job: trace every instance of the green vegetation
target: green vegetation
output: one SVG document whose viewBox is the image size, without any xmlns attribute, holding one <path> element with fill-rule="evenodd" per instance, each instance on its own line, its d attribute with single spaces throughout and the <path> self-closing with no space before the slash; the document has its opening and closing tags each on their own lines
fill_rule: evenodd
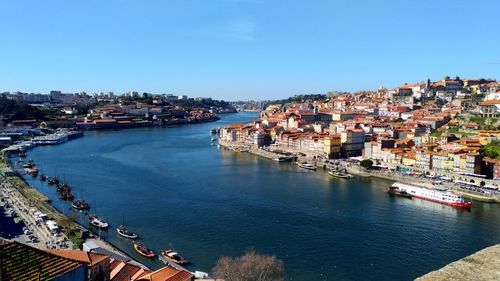
<svg viewBox="0 0 500 281">
<path fill-rule="evenodd" d="M 485 130 L 500 130 L 500 123 L 498 118 L 487 118 L 479 116 L 472 116 L 468 118 L 470 123 L 471 122 L 472 122 L 480 125 L 480 129 Z"/>
<path fill-rule="evenodd" d="M 210 98 L 204 98 L 206 99 L 194 100 L 196 99 L 179 100 L 171 101 L 170 103 L 174 104 L 174 105 L 182 107 L 186 109 L 199 108 L 207 108 L 214 107 L 228 109 L 234 109 L 231 105 L 223 100 L 214 100 Z"/>
<path fill-rule="evenodd" d="M 37 108 L 31 106 L 25 103 L 17 103 L 16 101 L 10 100 L 4 97 L 0 97 L 0 115 L 5 115 L 7 120 L 26 119 L 32 118 L 37 119 L 44 119 L 44 113 Z"/>
<path fill-rule="evenodd" d="M 84 242 L 85 242 L 85 239 L 80 238 L 78 231 L 78 229 L 72 229 L 65 232 L 65 233 L 70 241 L 73 243 L 73 249 L 77 249 L 81 250 Z"/>
<path fill-rule="evenodd" d="M 308 100 L 314 101 L 317 100 L 322 101 L 326 101 L 327 99 L 327 95 L 323 94 L 306 94 L 304 95 L 296 95 L 292 97 L 285 99 L 269 101 L 267 104 L 279 104 L 283 105 L 289 103 L 293 103 L 304 102 Z"/>
<path fill-rule="evenodd" d="M 3 168 L 8 167 L 7 160 L 8 159 L 6 154 L 4 153 L 0 153 L 0 168 Z"/>
<path fill-rule="evenodd" d="M 445 132 L 441 131 L 435 131 L 430 135 L 433 137 L 439 137 Z"/>
<path fill-rule="evenodd" d="M 489 157 L 495 159 L 500 159 L 500 142 L 494 142 L 492 143 L 487 145 L 483 147 L 484 155 L 484 156 Z"/>
<path fill-rule="evenodd" d="M 370 169 L 373 165 L 374 163 L 373 161 L 369 159 L 364 159 L 366 160 L 362 160 L 360 163 L 360 165 L 366 169 Z"/>
</svg>

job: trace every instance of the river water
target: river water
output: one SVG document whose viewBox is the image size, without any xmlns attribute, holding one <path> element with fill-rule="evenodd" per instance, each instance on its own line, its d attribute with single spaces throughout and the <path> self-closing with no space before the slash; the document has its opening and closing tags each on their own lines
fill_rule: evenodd
<svg viewBox="0 0 500 281">
<path fill-rule="evenodd" d="M 129 228 L 140 235 L 146 246 L 155 250 L 173 247 L 194 262 L 188 269 L 210 271 L 220 255 L 237 256 L 252 248 L 259 252 L 276 255 L 284 261 L 287 277 L 292 280 L 409 280 L 445 265 L 483 248 L 500 242 L 500 205 L 475 203 L 470 212 L 418 199 L 393 198 L 383 191 L 390 182 L 373 179 L 355 178 L 349 181 L 330 178 L 324 171 L 312 172 L 303 170 L 290 163 L 281 164 L 244 153 L 237 153 L 211 146 L 209 128 L 236 122 L 246 122 L 258 116 L 253 113 L 223 115 L 219 122 L 164 128 L 146 128 L 111 131 L 87 131 L 84 137 L 56 146 L 37 147 L 28 154 L 47 176 L 56 175 L 70 184 L 77 198 L 83 197 L 98 215 L 108 220 L 111 225 L 110 231 L 102 231 L 101 235 L 140 261 L 153 268 L 161 267 L 160 261 L 145 260 L 134 252 L 130 241 L 117 236 L 114 228 L 124 221 Z M 68 214 L 73 214 L 86 225 L 87 221 L 83 214 L 72 211 L 70 204 L 59 200 L 54 187 L 28 177 L 30 183 L 53 200 L 55 207 Z"/>
</svg>

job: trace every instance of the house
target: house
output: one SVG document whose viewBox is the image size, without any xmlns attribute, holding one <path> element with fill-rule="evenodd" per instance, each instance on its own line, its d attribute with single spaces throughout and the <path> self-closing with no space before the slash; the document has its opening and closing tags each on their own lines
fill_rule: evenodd
<svg viewBox="0 0 500 281">
<path fill-rule="evenodd" d="M 365 137 L 365 132 L 360 129 L 354 129 L 352 130 L 348 130 L 340 134 L 341 138 L 341 153 L 343 157 L 348 157 L 357 156 L 361 155 L 364 147 Z"/>
<path fill-rule="evenodd" d="M 59 280 L 78 281 L 109 280 L 109 258 L 102 255 L 69 250 L 65 253 L 59 252 L 65 250 L 44 250 L 36 248 L 14 241 L 0 239 L 0 280 Z"/>
<path fill-rule="evenodd" d="M 500 160 L 486 157 L 484 159 L 483 157 L 484 167 L 484 173 L 487 177 L 487 178 L 500 180 Z"/>
<path fill-rule="evenodd" d="M 486 100 L 479 104 L 480 110 L 482 117 L 491 118 L 500 116 L 500 100 L 496 99 L 492 99 L 494 100 Z"/>
</svg>

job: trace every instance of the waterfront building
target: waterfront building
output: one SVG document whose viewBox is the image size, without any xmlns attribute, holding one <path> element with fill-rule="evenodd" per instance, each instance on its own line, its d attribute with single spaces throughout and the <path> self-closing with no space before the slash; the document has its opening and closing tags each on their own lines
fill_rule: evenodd
<svg viewBox="0 0 500 281">
<path fill-rule="evenodd" d="M 484 174 L 485 174 L 487 178 L 500 180 L 500 160 L 486 157 L 484 158 L 483 158 L 485 170 L 484 168 Z"/>
<path fill-rule="evenodd" d="M 356 129 L 352 130 L 348 130 L 341 133 L 341 150 L 342 156 L 347 157 L 357 156 L 361 155 L 364 147 L 365 139 L 365 132 L 360 129 Z"/>
</svg>

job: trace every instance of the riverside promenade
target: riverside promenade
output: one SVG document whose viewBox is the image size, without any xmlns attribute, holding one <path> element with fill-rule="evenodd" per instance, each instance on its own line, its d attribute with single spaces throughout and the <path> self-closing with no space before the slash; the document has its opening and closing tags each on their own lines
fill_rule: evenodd
<svg viewBox="0 0 500 281">
<path fill-rule="evenodd" d="M 0 178 L 0 198 L 12 208 L 21 219 L 25 225 L 31 232 L 37 238 L 35 242 L 29 240 L 27 235 L 21 235 L 16 240 L 23 243 L 29 243 L 38 248 L 50 248 L 61 249 L 72 248 L 73 244 L 64 233 L 54 234 L 50 231 L 46 225 L 42 223 L 33 216 L 32 211 L 36 206 L 30 202 L 9 182 L 4 178 Z"/>
<path fill-rule="evenodd" d="M 372 177 L 411 184 L 415 184 L 429 188 L 435 185 L 434 180 L 423 176 L 408 175 L 403 173 L 394 171 L 372 170 L 368 170 L 361 167 L 358 164 L 347 159 L 342 159 L 336 160 L 337 164 L 334 164 L 329 161 L 322 161 L 317 158 L 308 157 L 300 154 L 301 153 L 294 153 L 297 157 L 297 161 L 315 164 L 319 168 L 323 168 L 324 170 L 335 169 L 345 170 L 347 173 L 362 177 Z M 219 145 L 224 148 L 232 150 L 236 152 L 246 152 L 258 156 L 272 160 L 276 158 L 285 155 L 269 149 L 258 148 L 254 145 L 235 143 L 230 143 L 219 140 Z M 442 183 L 442 186 L 455 191 L 467 198 L 483 202 L 492 203 L 500 203 L 500 195 L 492 195 L 488 196 L 481 193 L 463 189 L 451 182 Z M 288 154 L 293 152 L 287 151 Z"/>
</svg>

